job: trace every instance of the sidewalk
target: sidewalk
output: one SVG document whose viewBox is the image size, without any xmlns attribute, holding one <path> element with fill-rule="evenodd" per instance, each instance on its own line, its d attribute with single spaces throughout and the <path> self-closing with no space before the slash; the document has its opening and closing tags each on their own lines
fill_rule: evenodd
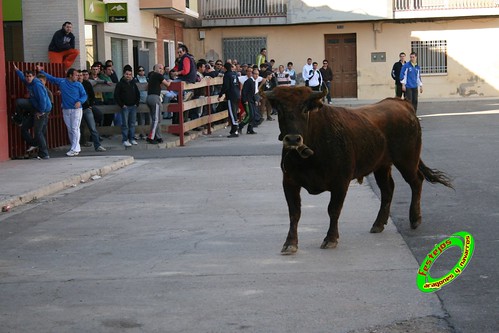
<svg viewBox="0 0 499 333">
<path fill-rule="evenodd" d="M 65 146 L 50 150 L 50 160 L 20 159 L 0 162 L 0 206 L 3 214 L 16 206 L 28 203 L 39 198 L 50 195 L 75 185 L 89 181 L 95 176 L 102 177 L 109 173 L 134 163 L 134 158 L 127 155 L 127 150 L 122 144 L 120 135 L 115 135 L 109 138 L 103 138 L 102 145 L 109 151 L 105 152 L 95 152 L 93 147 L 83 147 L 79 156 L 70 158 L 65 155 L 69 148 Z M 139 150 L 150 149 L 165 149 L 180 146 L 180 140 L 178 136 L 162 133 L 164 142 L 160 144 L 149 144 L 144 140 L 138 140 L 138 145 L 131 148 Z M 190 131 L 185 137 L 185 143 L 203 135 L 203 131 Z M 213 130 L 222 129 L 224 125 L 216 125 Z M 116 156 L 116 151 L 122 151 L 122 156 Z M 112 156 L 107 152 L 113 152 Z"/>
</svg>

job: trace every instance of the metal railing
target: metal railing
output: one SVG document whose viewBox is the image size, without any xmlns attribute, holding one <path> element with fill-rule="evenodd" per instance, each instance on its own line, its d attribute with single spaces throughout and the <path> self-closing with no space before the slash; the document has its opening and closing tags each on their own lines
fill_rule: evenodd
<svg viewBox="0 0 499 333">
<path fill-rule="evenodd" d="M 287 4 L 288 0 L 201 0 L 201 15 L 203 19 L 217 19 L 238 18 L 261 17 L 281 17 L 287 15 Z"/>
<path fill-rule="evenodd" d="M 428 10 L 456 9 L 469 9 L 492 8 L 499 8 L 499 0 L 394 0 L 394 11 Z"/>
</svg>

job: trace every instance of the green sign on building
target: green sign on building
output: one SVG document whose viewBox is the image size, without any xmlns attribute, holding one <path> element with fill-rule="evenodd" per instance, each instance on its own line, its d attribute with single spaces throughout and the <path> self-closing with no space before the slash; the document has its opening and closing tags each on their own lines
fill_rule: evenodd
<svg viewBox="0 0 499 333">
<path fill-rule="evenodd" d="M 108 22 L 113 23 L 126 23 L 128 22 L 127 17 L 127 3 L 107 3 Z"/>
<path fill-rule="evenodd" d="M 100 0 L 85 0 L 84 3 L 84 14 L 85 20 L 91 21 L 102 22 L 106 22 L 106 5 Z"/>
<path fill-rule="evenodd" d="M 10 0 L 8 1 L 4 0 L 1 5 L 2 5 L 3 15 L 3 20 L 7 22 L 8 21 L 22 21 L 22 4 L 21 0 Z"/>
</svg>

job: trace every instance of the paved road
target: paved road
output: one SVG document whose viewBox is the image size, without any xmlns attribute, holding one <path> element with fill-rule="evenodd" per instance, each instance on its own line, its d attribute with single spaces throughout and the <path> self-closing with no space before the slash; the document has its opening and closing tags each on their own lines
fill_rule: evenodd
<svg viewBox="0 0 499 333">
<path fill-rule="evenodd" d="M 166 150 L 128 151 L 138 159 L 135 164 L 93 183 L 63 192 L 16 211 L 0 219 L 0 327 L 9 332 L 339 332 L 496 332 L 498 325 L 496 317 L 498 302 L 497 277 L 497 228 L 495 208 L 497 185 L 490 162 L 498 162 L 491 142 L 497 142 L 493 124 L 498 116 L 425 117 L 422 121 L 424 129 L 424 160 L 429 166 L 442 169 L 455 177 L 456 192 L 437 186 L 425 186 L 423 196 L 423 226 L 416 231 L 409 230 L 407 219 L 409 189 L 395 172 L 397 191 L 394 198 L 393 221 L 381 235 L 368 234 L 379 203 L 369 183 L 351 185 L 340 223 L 340 246 L 327 252 L 318 248 L 327 228 L 327 195 L 313 196 L 303 195 L 303 216 L 300 226 L 300 251 L 297 256 L 281 257 L 279 251 L 287 231 L 287 212 L 280 184 L 279 153 L 276 124 L 265 122 L 258 130 L 261 134 L 228 140 L 223 133 L 197 140 L 186 147 Z M 435 243 L 459 230 L 467 230 L 476 237 L 477 251 L 464 275 L 435 294 L 422 294 L 414 286 L 417 265 Z M 489 109 L 496 108 L 490 103 L 421 103 L 420 114 L 477 110 L 480 104 Z M 435 266 L 435 273 L 452 265 L 457 254 L 451 252 Z"/>
<path fill-rule="evenodd" d="M 476 251 L 468 267 L 463 275 L 437 293 L 445 309 L 449 315 L 449 322 L 459 332 L 499 332 L 499 285 L 498 281 L 499 271 L 498 255 L 499 251 L 499 184 L 498 177 L 499 155 L 498 145 L 499 139 L 499 100 L 491 100 L 432 103 L 421 103 L 418 113 L 422 115 L 423 137 L 423 159 L 428 166 L 444 170 L 454 178 L 455 192 L 441 186 L 424 185 L 422 199 L 423 223 L 416 233 L 409 229 L 408 206 L 410 192 L 398 172 L 394 172 L 396 187 L 392 209 L 392 218 L 418 261 L 421 262 L 434 244 L 458 231 L 469 231 L 476 239 Z M 459 251 L 451 252 L 440 258 L 434 272 L 449 270 L 453 267 L 460 255 Z"/>
</svg>

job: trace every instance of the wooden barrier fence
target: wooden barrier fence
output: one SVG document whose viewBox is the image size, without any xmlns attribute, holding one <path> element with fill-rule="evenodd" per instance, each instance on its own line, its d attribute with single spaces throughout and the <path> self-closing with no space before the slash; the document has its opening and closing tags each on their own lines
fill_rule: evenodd
<svg viewBox="0 0 499 333">
<path fill-rule="evenodd" d="M 223 81 L 221 77 L 213 78 L 206 77 L 200 82 L 192 84 L 184 82 L 173 82 L 168 89 L 177 92 L 177 103 L 163 103 L 163 111 L 173 112 L 178 114 L 179 123 L 170 125 L 166 127 L 162 126 L 161 131 L 179 135 L 181 147 L 185 144 L 185 132 L 206 125 L 208 134 L 211 134 L 212 123 L 228 119 L 228 111 L 224 110 L 217 112 L 213 111 L 213 106 L 218 104 L 218 94 L 212 95 L 213 91 L 221 86 Z M 206 106 L 205 115 L 193 120 L 187 120 L 184 113 L 189 110 Z M 94 85 L 94 92 L 99 93 L 114 92 L 115 84 L 110 84 L 98 83 Z M 119 105 L 97 105 L 97 108 L 104 114 L 114 114 L 120 111 Z M 100 134 L 108 135 L 121 133 L 121 127 L 117 126 L 110 127 L 104 126 L 97 128 Z M 192 91 L 194 93 L 195 90 L 200 97 L 186 101 L 183 100 L 184 92 Z M 137 111 L 141 113 L 149 113 L 149 107 L 145 104 L 140 104 Z M 147 83 L 136 83 L 140 91 L 147 90 Z M 137 130 L 142 130 L 149 131 L 150 125 L 138 126 Z"/>
</svg>

